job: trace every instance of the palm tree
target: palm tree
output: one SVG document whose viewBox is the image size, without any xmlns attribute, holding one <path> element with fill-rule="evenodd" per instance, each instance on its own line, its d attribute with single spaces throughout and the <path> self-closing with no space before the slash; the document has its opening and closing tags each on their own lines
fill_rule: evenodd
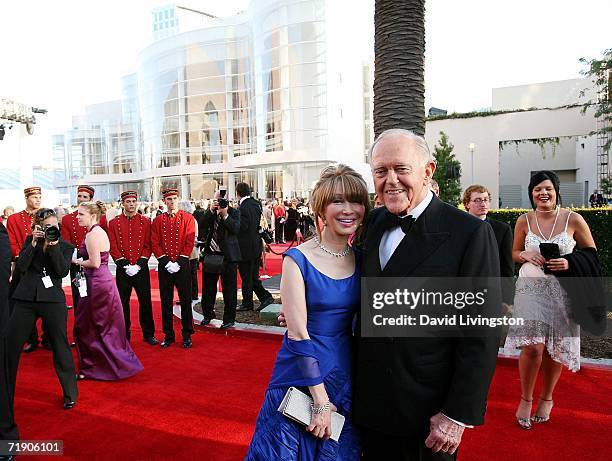
<svg viewBox="0 0 612 461">
<path fill-rule="evenodd" d="M 386 129 L 395 128 L 403 128 L 411 130 L 420 135 L 424 135 L 425 128 L 424 113 L 424 63 L 425 41 L 425 0 L 375 0 L 375 55 L 374 92 L 374 131 L 376 136 Z"/>
</svg>

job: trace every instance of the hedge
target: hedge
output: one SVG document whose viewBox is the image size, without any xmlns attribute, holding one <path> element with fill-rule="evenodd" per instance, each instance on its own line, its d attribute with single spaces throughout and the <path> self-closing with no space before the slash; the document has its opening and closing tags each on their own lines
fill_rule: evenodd
<svg viewBox="0 0 612 461">
<path fill-rule="evenodd" d="M 573 211 L 581 214 L 587 223 L 590 229 L 598 249 L 598 254 L 604 276 L 608 277 L 612 276 L 612 207 L 604 208 L 569 208 Z M 525 213 L 530 210 L 524 209 L 500 209 L 496 210 L 492 210 L 487 214 L 492 218 L 504 222 L 510 225 L 513 230 L 517 219 L 520 215 Z"/>
</svg>

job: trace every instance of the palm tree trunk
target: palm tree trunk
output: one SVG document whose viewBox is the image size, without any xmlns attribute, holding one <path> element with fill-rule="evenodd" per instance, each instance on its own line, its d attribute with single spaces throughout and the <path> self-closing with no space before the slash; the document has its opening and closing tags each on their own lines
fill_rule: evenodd
<svg viewBox="0 0 612 461">
<path fill-rule="evenodd" d="M 425 128 L 424 113 L 424 63 L 425 41 L 425 0 L 375 0 L 375 62 L 374 85 L 374 131 L 376 136 L 386 129 L 399 128 L 409 129 L 420 135 L 424 135 Z"/>
</svg>

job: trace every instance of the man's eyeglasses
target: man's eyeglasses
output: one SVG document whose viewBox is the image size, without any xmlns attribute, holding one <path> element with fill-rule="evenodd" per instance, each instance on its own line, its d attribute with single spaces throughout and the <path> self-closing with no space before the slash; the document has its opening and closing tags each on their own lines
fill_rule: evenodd
<svg viewBox="0 0 612 461">
<path fill-rule="evenodd" d="M 55 216 L 56 214 L 54 210 L 50 209 L 41 209 L 36 212 L 36 217 L 37 219 L 42 221 L 46 219 L 51 216 Z"/>
<path fill-rule="evenodd" d="M 488 198 L 475 198 L 477 199 L 473 199 L 472 202 L 477 204 L 479 205 L 483 203 L 490 203 L 490 199 Z"/>
</svg>

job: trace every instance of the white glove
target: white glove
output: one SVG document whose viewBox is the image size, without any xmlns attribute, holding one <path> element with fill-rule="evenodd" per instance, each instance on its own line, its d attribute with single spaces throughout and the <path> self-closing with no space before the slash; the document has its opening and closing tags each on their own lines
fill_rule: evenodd
<svg viewBox="0 0 612 461">
<path fill-rule="evenodd" d="M 141 269 L 140 266 L 136 265 L 128 265 L 125 267 L 126 273 L 127 275 L 131 277 L 137 274 L 140 270 Z"/>
<path fill-rule="evenodd" d="M 179 271 L 180 270 L 180 266 L 175 262 L 169 262 L 166 266 L 167 271 L 172 274 L 173 274 Z"/>
</svg>

